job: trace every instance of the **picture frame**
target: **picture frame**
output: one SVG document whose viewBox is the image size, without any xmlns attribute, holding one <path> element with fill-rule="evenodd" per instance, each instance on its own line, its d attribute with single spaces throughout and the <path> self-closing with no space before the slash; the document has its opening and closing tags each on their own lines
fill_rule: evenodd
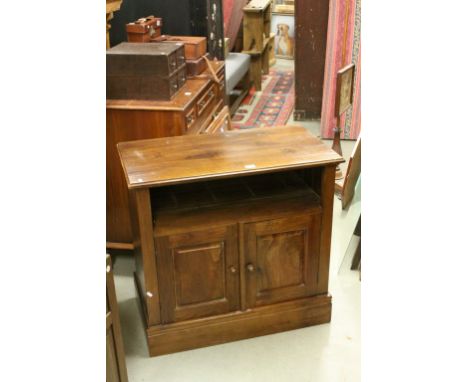
<svg viewBox="0 0 468 382">
<path fill-rule="evenodd" d="M 273 0 L 273 13 L 282 14 L 293 15 L 295 11 L 295 7 L 294 0 Z"/>
<path fill-rule="evenodd" d="M 271 23 L 271 33 L 275 34 L 274 45 L 274 51 L 275 57 L 279 58 L 288 59 L 294 59 L 295 49 L 295 19 L 294 15 L 274 14 L 273 13 Z"/>
<path fill-rule="evenodd" d="M 352 106 L 354 94 L 355 64 L 351 64 L 344 67 L 338 71 L 337 76 L 335 110 L 335 115 L 338 117 L 348 110 Z"/>
</svg>

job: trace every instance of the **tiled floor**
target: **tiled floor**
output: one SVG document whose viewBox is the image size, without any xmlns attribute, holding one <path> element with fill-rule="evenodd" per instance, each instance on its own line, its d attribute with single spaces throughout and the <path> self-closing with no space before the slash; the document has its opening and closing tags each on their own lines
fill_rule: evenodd
<svg viewBox="0 0 468 382">
<path fill-rule="evenodd" d="M 131 382 L 143 381 L 166 382 L 331 382 L 345 381 L 350 382 L 360 380 L 360 284 L 358 272 L 349 270 L 350 254 L 346 255 L 349 243 L 356 244 L 351 238 L 360 213 L 360 184 L 358 182 L 356 196 L 347 211 L 342 211 L 340 201 L 335 197 L 329 289 L 333 297 L 333 310 L 331 323 L 287 332 L 153 358 L 149 358 L 133 280 L 134 261 L 131 255 L 120 255 L 116 257 L 114 269 L 116 287 L 121 319 L 129 378 Z M 295 122 L 291 120 L 290 123 L 303 125 L 316 135 L 320 132 L 320 122 Z M 343 145 L 343 156 L 348 159 L 355 142 L 345 141 Z M 331 147 L 331 141 L 324 142 Z"/>
</svg>

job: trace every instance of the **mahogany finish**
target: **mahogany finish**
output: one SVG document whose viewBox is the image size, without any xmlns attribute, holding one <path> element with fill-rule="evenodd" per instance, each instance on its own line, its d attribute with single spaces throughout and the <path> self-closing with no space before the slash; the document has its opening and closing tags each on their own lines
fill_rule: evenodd
<svg viewBox="0 0 468 382">
<path fill-rule="evenodd" d="M 334 168 L 344 160 L 302 127 L 284 126 L 230 132 L 212 135 L 184 136 L 118 143 L 118 149 L 130 193 L 136 263 L 135 279 L 147 326 L 147 338 L 151 356 L 164 354 L 328 322 L 331 317 L 331 298 L 328 294 L 328 280 L 334 183 Z"/>
<path fill-rule="evenodd" d="M 188 79 L 186 83 L 171 101 L 123 100 L 107 100 L 106 137 L 106 172 L 107 248 L 132 249 L 132 236 L 128 204 L 128 193 L 125 180 L 119 160 L 116 146 L 119 142 L 187 134 L 196 134 L 218 131 L 211 124 L 215 116 L 224 107 L 224 95 L 220 89 L 221 85 L 212 80 L 208 72 L 199 78 Z M 218 61 L 215 67 L 220 73 L 224 73 L 224 63 Z"/>
<path fill-rule="evenodd" d="M 202 179 L 207 180 L 230 177 L 237 175 L 256 174 L 282 170 L 324 166 L 343 162 L 343 158 L 326 146 L 316 137 L 300 126 L 280 126 L 273 128 L 258 128 L 250 130 L 233 131 L 215 135 L 204 135 L 196 138 L 184 136 L 174 137 L 170 139 L 156 139 L 122 143 L 118 145 L 121 160 L 124 166 L 128 186 L 130 189 L 183 183 Z"/>
<path fill-rule="evenodd" d="M 195 77 L 201 74 L 207 70 L 207 63 L 203 56 L 202 57 L 196 60 L 186 60 L 186 66 L 187 76 L 190 78 Z"/>
<path fill-rule="evenodd" d="M 206 54 L 207 48 L 207 41 L 206 37 L 186 36 L 174 36 L 164 35 L 162 42 L 174 43 L 175 42 L 184 44 L 185 54 L 186 59 L 191 60 L 197 60 Z"/>
<path fill-rule="evenodd" d="M 327 43 L 328 20 L 329 8 L 330 4 L 329 0 L 296 0 L 295 5 L 295 53 L 297 58 L 295 62 L 295 120 L 312 119 L 317 119 L 321 117 L 324 78 L 325 74 L 325 63 Z"/>
<path fill-rule="evenodd" d="M 153 16 L 149 16 L 144 18 L 138 19 L 137 21 L 126 24 L 127 38 L 128 42 L 149 42 L 153 39 L 157 37 L 161 36 L 162 18 L 157 18 Z"/>
</svg>

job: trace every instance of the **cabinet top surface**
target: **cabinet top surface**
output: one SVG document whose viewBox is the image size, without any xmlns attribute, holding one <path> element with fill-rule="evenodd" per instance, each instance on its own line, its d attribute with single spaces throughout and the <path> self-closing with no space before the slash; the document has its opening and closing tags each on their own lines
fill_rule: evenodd
<svg viewBox="0 0 468 382">
<path fill-rule="evenodd" d="M 126 177 L 128 188 L 137 188 L 154 187 L 175 184 L 188 183 L 199 180 L 209 180 L 304 168 L 338 164 L 344 161 L 342 157 L 329 148 L 304 128 L 299 126 L 280 126 L 276 127 L 258 128 L 248 130 L 232 131 L 220 134 L 191 136 L 181 136 L 119 143 L 118 150 Z"/>
</svg>

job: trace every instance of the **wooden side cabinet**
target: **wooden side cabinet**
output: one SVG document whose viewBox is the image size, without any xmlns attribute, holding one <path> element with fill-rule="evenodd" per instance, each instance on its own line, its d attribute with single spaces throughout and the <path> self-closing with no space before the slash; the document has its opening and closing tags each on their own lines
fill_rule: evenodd
<svg viewBox="0 0 468 382">
<path fill-rule="evenodd" d="M 127 372 L 120 323 L 118 306 L 116 298 L 114 280 L 113 281 L 112 263 L 111 258 L 108 254 L 106 257 L 106 382 L 128 382 Z"/>
<path fill-rule="evenodd" d="M 335 168 L 342 158 L 301 127 L 290 126 L 225 132 L 220 134 L 176 137 L 120 143 L 118 149 L 130 192 L 132 226 L 135 234 L 136 282 L 145 317 L 150 355 L 154 356 L 328 322 L 331 318 L 331 297 L 328 293 L 328 280 Z"/>
</svg>

